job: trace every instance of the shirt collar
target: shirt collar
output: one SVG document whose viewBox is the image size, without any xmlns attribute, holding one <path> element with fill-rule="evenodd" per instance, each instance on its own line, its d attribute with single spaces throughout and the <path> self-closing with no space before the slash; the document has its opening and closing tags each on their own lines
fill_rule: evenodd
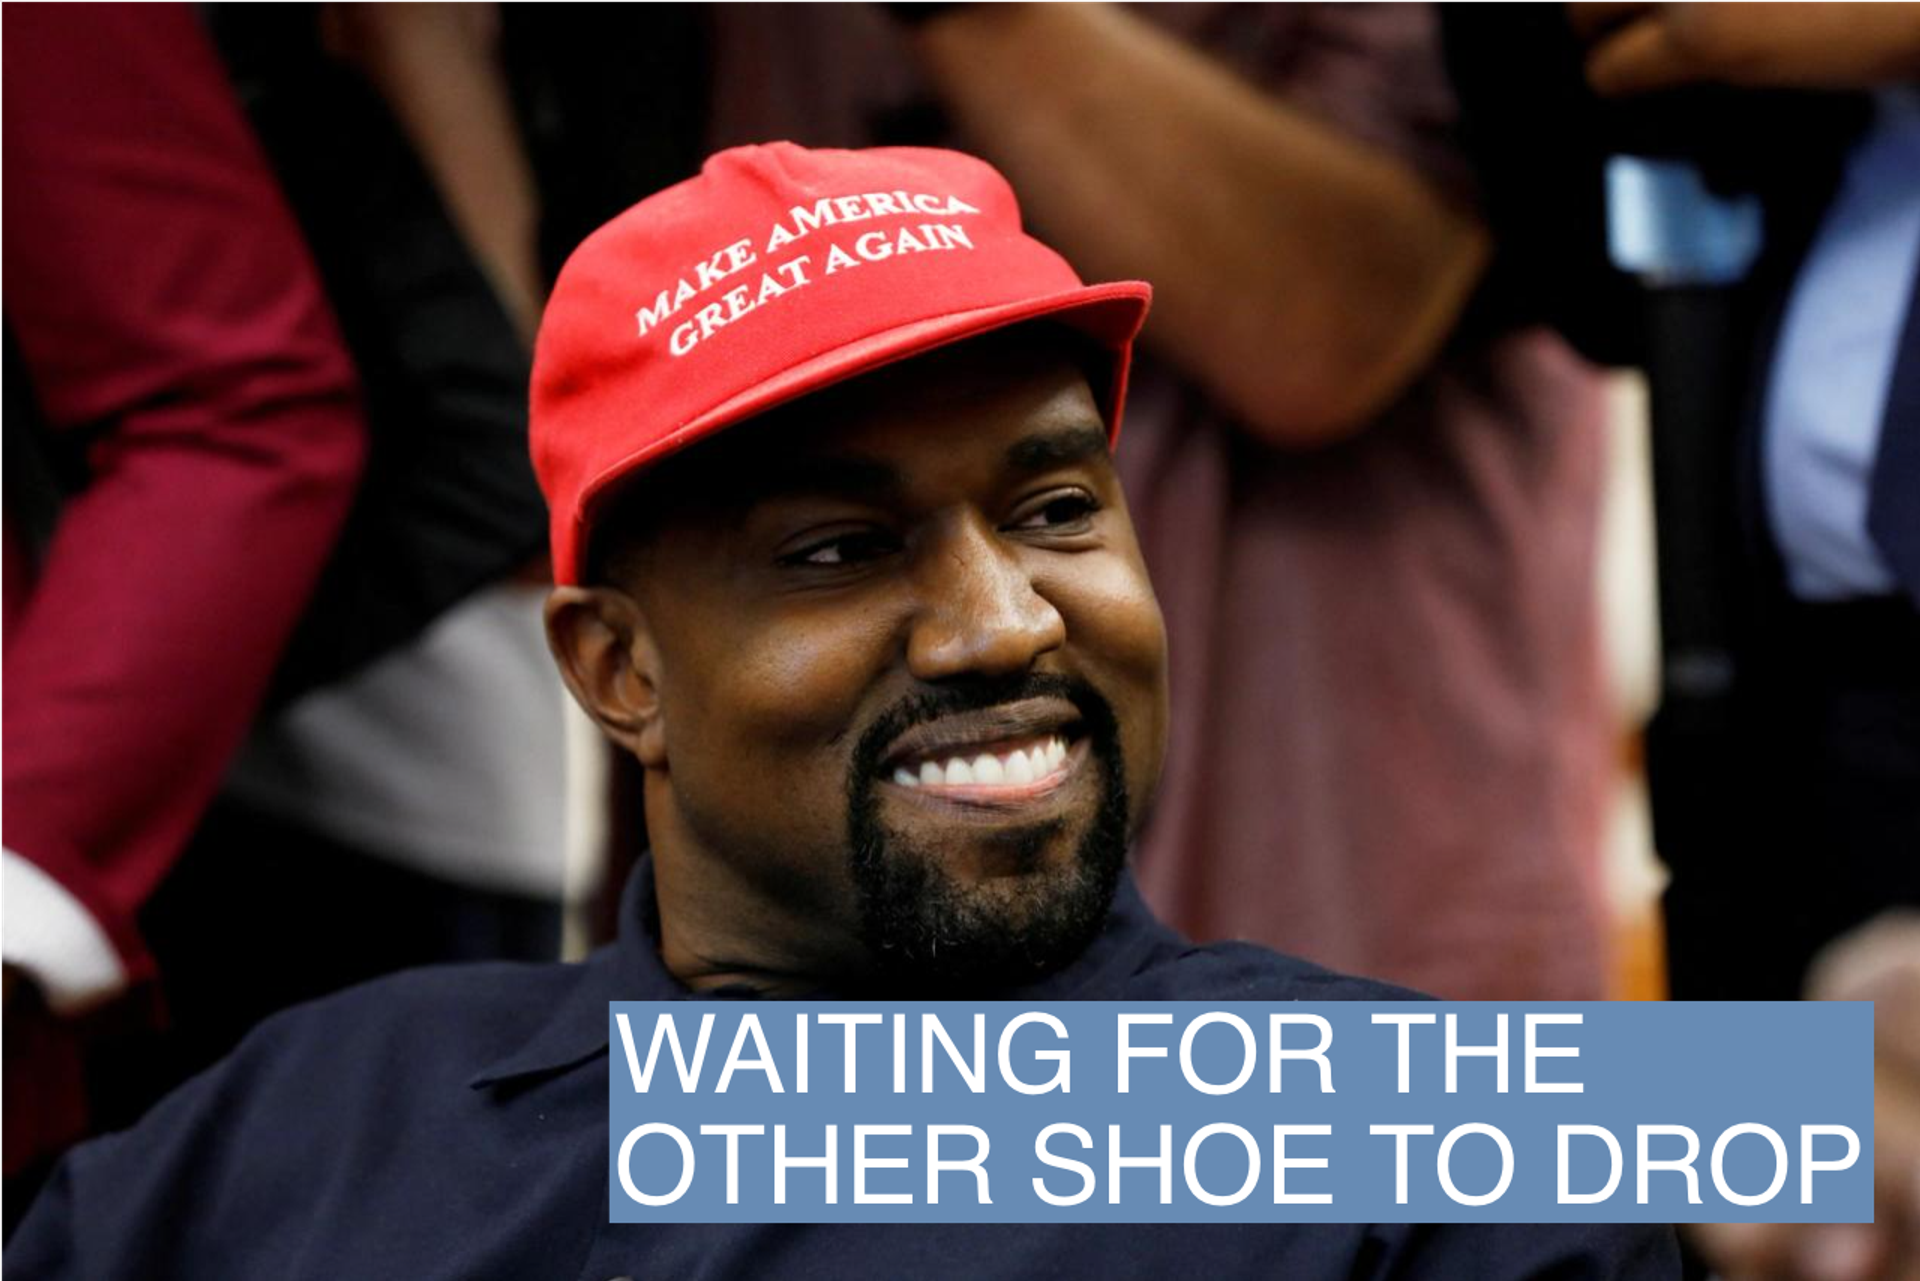
<svg viewBox="0 0 1920 1281">
<path fill-rule="evenodd" d="M 693 995 L 671 975 L 658 956 L 657 913 L 650 855 L 643 854 L 636 864 L 621 895 L 617 940 L 599 949 L 573 968 L 575 980 L 530 1037 L 513 1051 L 481 1068 L 467 1083 L 477 1089 L 530 1076 L 556 1072 L 593 1059 L 608 1047 L 608 1003 L 615 1000 L 683 1000 Z"/>
<path fill-rule="evenodd" d="M 692 993 L 667 970 L 658 952 L 658 914 L 650 856 L 640 857 L 621 896 L 619 938 L 574 967 L 575 980 L 532 1036 L 515 1050 L 483 1067 L 467 1081 L 475 1089 L 568 1069 L 603 1054 L 608 1049 L 608 1002 L 616 1000 L 655 1001 L 711 998 L 732 993 Z M 1119 982 L 1145 968 L 1155 956 L 1190 945 L 1153 917 L 1128 872 L 1124 872 L 1101 933 L 1074 963 L 1036 982 L 993 995 L 991 999 L 1044 1001 L 1098 999 L 1117 995 Z"/>
</svg>

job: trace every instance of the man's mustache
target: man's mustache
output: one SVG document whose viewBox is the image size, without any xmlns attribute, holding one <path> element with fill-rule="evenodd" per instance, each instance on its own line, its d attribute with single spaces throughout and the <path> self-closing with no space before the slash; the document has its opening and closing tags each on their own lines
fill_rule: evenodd
<svg viewBox="0 0 1920 1281">
<path fill-rule="evenodd" d="M 1117 743 L 1117 720 L 1110 703 L 1091 683 L 1076 677 L 1044 673 L 1028 673 L 1012 677 L 975 679 L 932 687 L 905 697 L 884 712 L 862 733 L 855 748 L 849 785 L 855 792 L 872 785 L 888 747 L 904 733 L 917 726 L 959 714 L 985 711 L 1025 700 L 1056 697 L 1072 704 L 1081 717 L 1096 753 L 1109 754 Z"/>
</svg>

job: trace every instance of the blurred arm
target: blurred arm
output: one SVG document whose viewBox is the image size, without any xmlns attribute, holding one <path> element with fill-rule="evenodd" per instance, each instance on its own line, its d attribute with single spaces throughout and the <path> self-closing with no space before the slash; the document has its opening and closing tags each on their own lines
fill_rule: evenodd
<svg viewBox="0 0 1920 1281">
<path fill-rule="evenodd" d="M 1658 3 L 1609 1 L 1569 5 L 1573 25 L 1589 42 L 1587 71 L 1590 82 L 1602 94 L 1623 96 L 1707 82 L 1754 87 L 1864 89 L 1920 78 L 1920 3 Z"/>
<path fill-rule="evenodd" d="M 375 3 L 328 5 L 326 19 L 330 43 L 365 73 L 392 111 L 431 174 L 452 217 L 525 342 L 531 347 L 544 295 L 538 265 L 538 197 L 530 162 L 520 139 L 498 53 L 498 12 L 489 4 Z"/>
<path fill-rule="evenodd" d="M 1122 11 L 1101 4 L 972 5 L 929 23 L 918 39 L 926 64 L 971 141 L 1006 171 L 1035 223 L 1090 278 L 1141 277 L 1157 289 L 1148 338 L 1270 443 L 1309 448 L 1352 434 L 1395 398 L 1437 353 L 1488 261 L 1488 243 L 1480 225 L 1405 165 L 1261 93 L 1198 53 Z"/>
<path fill-rule="evenodd" d="M 499 50 L 499 17 L 496 4 L 384 2 L 328 5 L 324 12 L 326 35 L 335 51 L 359 67 L 393 113 L 432 179 L 448 212 L 527 351 L 532 349 L 546 295 L 538 251 L 540 200 L 531 162 L 516 122 Z M 514 574 L 515 581 L 541 585 L 551 581 L 551 567 L 543 548 Z"/>
<path fill-rule="evenodd" d="M 88 485 L 67 503 L 32 590 L 23 584 L 26 560 L 9 526 L 4 708 L 5 960 L 33 978 L 56 1010 L 77 1010 L 104 998 L 149 968 L 132 917 L 186 842 L 246 731 L 351 501 L 365 445 L 353 372 L 295 225 L 191 7 L 48 7 L 9 16 L 4 47 L 4 308 L 50 426 L 87 437 Z"/>
</svg>

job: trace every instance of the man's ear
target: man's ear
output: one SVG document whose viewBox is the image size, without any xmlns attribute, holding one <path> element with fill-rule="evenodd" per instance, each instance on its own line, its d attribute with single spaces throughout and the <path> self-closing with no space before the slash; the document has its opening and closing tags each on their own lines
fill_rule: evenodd
<svg viewBox="0 0 1920 1281">
<path fill-rule="evenodd" d="M 657 647 L 639 604 L 623 591 L 602 587 L 554 587 L 545 604 L 545 622 L 549 645 L 563 679 L 576 701 L 616 743 L 636 757 L 645 768 L 662 768 L 666 761 L 664 716 L 659 690 L 661 672 Z"/>
</svg>

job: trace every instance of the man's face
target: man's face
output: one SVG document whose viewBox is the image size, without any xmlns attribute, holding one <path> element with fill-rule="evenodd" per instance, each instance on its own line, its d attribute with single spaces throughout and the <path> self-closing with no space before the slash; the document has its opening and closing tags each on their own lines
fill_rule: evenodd
<svg viewBox="0 0 1920 1281">
<path fill-rule="evenodd" d="M 615 577 L 639 604 L 651 643 L 663 752 L 649 771 L 647 801 L 665 929 L 710 965 L 949 989 L 1030 979 L 1066 963 L 1098 933 L 1140 811 L 1162 764 L 1166 724 L 1164 632 L 1087 382 L 1075 363 L 1027 330 L 960 346 L 872 375 L 701 446 L 672 477 L 671 509 Z"/>
</svg>

